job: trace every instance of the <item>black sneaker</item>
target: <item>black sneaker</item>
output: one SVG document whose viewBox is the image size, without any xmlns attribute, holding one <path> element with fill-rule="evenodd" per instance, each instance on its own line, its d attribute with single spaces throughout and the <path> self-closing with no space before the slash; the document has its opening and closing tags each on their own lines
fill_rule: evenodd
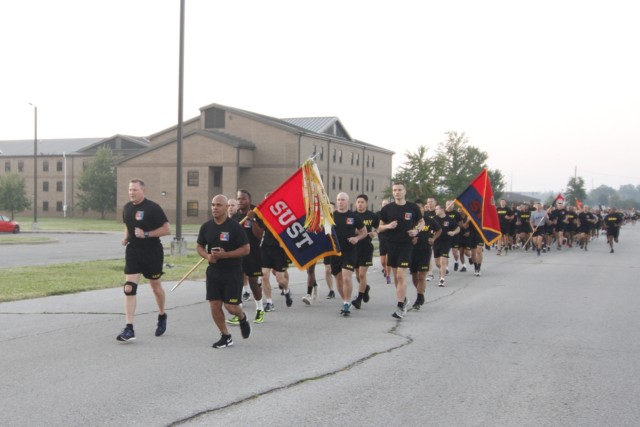
<svg viewBox="0 0 640 427">
<path fill-rule="evenodd" d="M 131 328 L 125 327 L 122 332 L 118 335 L 116 339 L 119 341 L 124 342 L 134 341 L 135 339 L 135 334 L 133 329 Z"/>
<path fill-rule="evenodd" d="M 229 347 L 233 345 L 233 343 L 231 335 L 225 335 L 221 334 L 221 339 L 214 343 L 212 347 L 215 348 L 222 348 Z"/>
<path fill-rule="evenodd" d="M 250 298 L 250 293 L 248 292 L 244 292 L 242 296 L 243 301 L 247 302 Z"/>
<path fill-rule="evenodd" d="M 370 286 L 368 285 L 367 284 L 365 290 L 364 295 L 362 300 L 364 303 L 368 303 L 370 299 L 369 294 Z"/>
<path fill-rule="evenodd" d="M 357 309 L 361 309 L 361 300 L 360 300 L 356 298 L 350 303 Z"/>
<path fill-rule="evenodd" d="M 332 290 L 331 289 L 329 293 L 326 298 L 327 299 L 334 299 L 335 297 L 335 292 Z"/>
<path fill-rule="evenodd" d="M 275 311 L 275 306 L 271 303 L 267 302 L 265 305 L 264 311 L 266 312 L 270 312 Z"/>
<path fill-rule="evenodd" d="M 289 290 L 289 292 L 285 294 L 286 306 L 291 308 L 293 301 L 291 297 L 291 293 Z"/>
<path fill-rule="evenodd" d="M 163 315 L 159 315 L 158 317 L 157 328 L 155 332 L 155 336 L 159 336 L 163 335 L 166 330 L 167 315 L 165 312 Z"/>
<path fill-rule="evenodd" d="M 240 321 L 240 328 L 242 337 L 245 339 L 249 338 L 251 334 L 251 327 L 247 319 L 246 313 L 242 313 L 244 314 L 244 318 Z"/>
<path fill-rule="evenodd" d="M 420 310 L 421 305 L 419 301 L 417 301 L 413 304 L 412 309 L 415 310 Z"/>
<path fill-rule="evenodd" d="M 458 268 L 459 264 L 460 263 L 456 262 L 454 264 L 454 271 L 458 271 Z"/>
</svg>

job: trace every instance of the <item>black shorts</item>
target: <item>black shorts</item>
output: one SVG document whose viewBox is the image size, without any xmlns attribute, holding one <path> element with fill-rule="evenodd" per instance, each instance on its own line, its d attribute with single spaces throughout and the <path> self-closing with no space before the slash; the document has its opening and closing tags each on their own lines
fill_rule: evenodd
<svg viewBox="0 0 640 427">
<path fill-rule="evenodd" d="M 327 256 L 323 258 L 323 264 L 326 265 L 331 265 L 331 259 L 332 257 L 331 256 Z"/>
<path fill-rule="evenodd" d="M 439 238 L 435 243 L 433 249 L 433 254 L 434 258 L 441 258 L 439 257 L 449 258 L 449 253 L 451 249 L 451 243 L 449 240 L 443 241 L 442 242 Z"/>
<path fill-rule="evenodd" d="M 388 242 L 386 238 L 382 238 L 381 240 L 379 237 L 379 252 L 380 256 L 384 256 L 388 254 Z"/>
<path fill-rule="evenodd" d="M 545 226 L 541 225 L 533 232 L 533 237 L 542 236 L 545 234 Z"/>
<path fill-rule="evenodd" d="M 352 245 L 346 248 L 341 248 L 342 255 L 338 256 L 331 256 L 331 271 L 332 275 L 336 276 L 344 269 L 354 271 L 355 267 L 356 257 L 356 247 Z"/>
<path fill-rule="evenodd" d="M 242 269 L 238 266 L 237 268 L 215 268 L 209 264 L 206 273 L 206 299 L 209 301 L 216 300 L 220 300 L 228 304 L 239 305 L 242 301 L 242 291 L 244 280 Z"/>
<path fill-rule="evenodd" d="M 124 273 L 128 275 L 131 274 L 141 274 L 146 278 L 152 280 L 160 279 L 163 273 L 164 257 L 164 250 L 161 244 L 159 244 L 148 247 L 135 247 L 130 244 L 126 246 L 125 255 L 125 264 Z"/>
<path fill-rule="evenodd" d="M 546 235 L 553 235 L 555 231 L 555 227 L 552 225 L 546 225 L 545 227 L 545 231 Z"/>
<path fill-rule="evenodd" d="M 518 227 L 518 232 L 521 233 L 531 233 L 532 231 L 531 225 L 527 222 L 522 224 Z"/>
<path fill-rule="evenodd" d="M 277 246 L 263 246 L 261 249 L 262 264 L 262 268 L 269 268 L 274 270 L 278 272 L 283 272 L 287 270 L 288 264 L 288 257 L 285 252 L 281 247 Z"/>
<path fill-rule="evenodd" d="M 581 226 L 580 228 L 579 226 L 578 232 L 581 233 L 590 234 L 591 232 L 591 226 Z"/>
<path fill-rule="evenodd" d="M 388 247 L 389 251 L 387 257 L 387 266 L 394 268 L 409 268 L 410 266 L 412 256 L 413 246 L 411 242 L 405 243 L 399 243 L 389 242 Z"/>
<path fill-rule="evenodd" d="M 610 227 L 606 229 L 606 234 L 607 236 L 611 236 L 618 240 L 619 236 L 619 232 L 621 230 L 617 227 Z"/>
<path fill-rule="evenodd" d="M 500 222 L 500 228 L 501 232 L 503 235 L 507 235 L 510 233 L 511 229 L 511 223 L 507 222 Z"/>
<path fill-rule="evenodd" d="M 366 245 L 357 245 L 356 247 L 357 253 L 355 266 L 356 268 L 363 267 L 369 267 L 373 265 L 373 253 L 374 251 L 373 244 L 370 243 Z"/>
<path fill-rule="evenodd" d="M 410 266 L 410 273 L 427 272 L 429 269 L 429 267 L 432 251 L 430 246 L 426 249 L 417 250 L 414 248 L 412 252 L 412 258 Z"/>
<path fill-rule="evenodd" d="M 461 237 L 463 237 L 459 234 L 455 234 L 457 235 L 451 236 L 451 248 L 453 248 L 457 249 L 461 247 L 462 247 Z"/>
<path fill-rule="evenodd" d="M 249 254 L 243 257 L 242 261 L 242 265 L 243 271 L 248 277 L 263 277 L 262 268 L 262 262 L 261 251 L 259 247 L 251 247 L 251 250 Z"/>
</svg>

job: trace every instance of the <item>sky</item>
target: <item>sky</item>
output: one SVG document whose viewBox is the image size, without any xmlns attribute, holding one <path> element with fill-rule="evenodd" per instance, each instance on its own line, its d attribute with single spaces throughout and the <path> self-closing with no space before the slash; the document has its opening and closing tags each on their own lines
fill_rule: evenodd
<svg viewBox="0 0 640 427">
<path fill-rule="evenodd" d="M 448 131 L 464 132 L 470 144 L 488 153 L 488 168 L 502 171 L 508 191 L 562 191 L 574 174 L 584 179 L 587 190 L 606 184 L 616 189 L 625 184 L 640 185 L 640 70 L 638 6 L 636 1 L 540 0 L 535 2 L 483 0 L 312 1 L 264 0 L 229 1 L 185 0 L 184 119 L 194 118 L 202 107 L 214 102 L 278 118 L 337 116 L 353 138 L 395 151 L 394 170 L 405 161 L 404 154 L 425 145 L 432 156 Z M 0 140 L 33 139 L 35 105 L 38 109 L 38 139 L 104 137 L 120 134 L 146 136 L 177 124 L 180 0 L 1 0 L 3 20 L 0 30 Z"/>
</svg>

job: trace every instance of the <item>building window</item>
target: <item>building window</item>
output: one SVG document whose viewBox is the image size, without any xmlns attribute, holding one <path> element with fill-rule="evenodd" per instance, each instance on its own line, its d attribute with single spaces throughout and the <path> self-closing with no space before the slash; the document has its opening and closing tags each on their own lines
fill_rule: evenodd
<svg viewBox="0 0 640 427">
<path fill-rule="evenodd" d="M 336 188 L 336 179 L 335 174 L 332 178 L 332 189 L 335 190 Z"/>
<path fill-rule="evenodd" d="M 320 160 L 323 161 L 324 159 L 324 147 L 321 147 L 320 150 Z"/>
<path fill-rule="evenodd" d="M 339 177 L 338 189 L 341 190 L 342 190 L 342 177 Z"/>
<path fill-rule="evenodd" d="M 62 172 L 63 170 L 63 162 L 61 161 L 57 161 L 56 164 L 56 171 L 58 172 Z"/>
<path fill-rule="evenodd" d="M 43 172 L 48 172 L 49 170 L 49 163 L 46 159 L 44 162 L 43 160 Z"/>
<path fill-rule="evenodd" d="M 339 163 L 342 164 L 342 150 L 339 150 Z"/>
<path fill-rule="evenodd" d="M 42 188 L 43 192 L 48 192 L 49 190 L 49 182 L 47 181 L 43 181 L 42 184 Z"/>
<path fill-rule="evenodd" d="M 56 203 L 56 211 L 58 212 L 62 212 L 63 210 L 63 202 L 59 201 L 57 202 Z"/>
<path fill-rule="evenodd" d="M 372 180 L 371 183 L 371 190 L 372 192 L 375 191 L 374 188 L 374 180 Z"/>
<path fill-rule="evenodd" d="M 332 154 L 333 159 L 333 163 L 337 162 L 336 161 L 336 154 L 337 150 L 335 149 L 333 149 L 333 156 Z"/>
<path fill-rule="evenodd" d="M 359 178 L 356 178 L 356 191 L 359 191 Z"/>
<path fill-rule="evenodd" d="M 372 156 L 372 162 L 371 167 L 374 168 L 375 168 L 375 158 L 376 157 Z"/>
<path fill-rule="evenodd" d="M 188 171 L 187 174 L 187 185 L 190 186 L 199 186 L 199 171 Z"/>
<path fill-rule="evenodd" d="M 221 109 L 213 107 L 205 111 L 205 128 L 209 129 L 218 128 L 225 128 L 225 111 Z"/>
<path fill-rule="evenodd" d="M 49 202 L 47 201 L 43 201 L 42 205 L 42 209 L 44 212 L 48 212 L 49 210 Z"/>
<path fill-rule="evenodd" d="M 359 166 L 359 153 L 357 153 L 356 156 L 356 166 Z"/>
<path fill-rule="evenodd" d="M 350 191 L 353 191 L 353 177 L 351 177 L 350 180 Z"/>
<path fill-rule="evenodd" d="M 369 167 L 369 155 L 367 155 L 366 160 L 366 167 Z"/>
<path fill-rule="evenodd" d="M 350 154 L 350 159 L 351 165 L 354 165 L 354 154 L 352 151 Z"/>
<path fill-rule="evenodd" d="M 63 190 L 63 182 L 61 181 L 57 181 L 56 184 L 56 191 L 58 192 L 62 192 Z"/>
<path fill-rule="evenodd" d="M 24 170 L 24 163 L 23 161 L 19 161 L 18 166 L 18 172 L 23 172 Z"/>
<path fill-rule="evenodd" d="M 10 172 L 11 170 L 11 163 L 10 161 L 6 161 L 5 164 L 5 172 Z"/>
<path fill-rule="evenodd" d="M 369 182 L 368 178 L 365 182 L 365 191 L 368 192 L 369 190 Z"/>
<path fill-rule="evenodd" d="M 82 168 L 84 172 L 86 170 L 88 166 L 88 162 L 87 160 L 83 160 L 82 164 Z"/>
<path fill-rule="evenodd" d="M 221 187 L 222 185 L 222 176 L 223 170 L 222 172 L 222 167 L 214 167 L 213 170 L 213 186 L 216 187 Z"/>
<path fill-rule="evenodd" d="M 187 201 L 187 216 L 198 216 L 199 205 L 199 201 Z"/>
</svg>

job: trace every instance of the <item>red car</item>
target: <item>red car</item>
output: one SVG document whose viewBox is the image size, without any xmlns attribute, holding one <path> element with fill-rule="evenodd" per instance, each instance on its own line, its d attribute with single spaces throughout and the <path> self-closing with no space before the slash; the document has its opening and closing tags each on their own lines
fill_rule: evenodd
<svg viewBox="0 0 640 427">
<path fill-rule="evenodd" d="M 6 232 L 19 233 L 20 229 L 20 226 L 18 222 L 12 220 L 8 217 L 4 215 L 0 215 L 0 232 Z"/>
</svg>

